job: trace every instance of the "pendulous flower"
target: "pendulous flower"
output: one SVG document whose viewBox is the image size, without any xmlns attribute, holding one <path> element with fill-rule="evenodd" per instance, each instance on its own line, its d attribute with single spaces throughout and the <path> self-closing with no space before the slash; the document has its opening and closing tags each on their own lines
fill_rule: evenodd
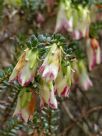
<svg viewBox="0 0 102 136">
<path fill-rule="evenodd" d="M 15 80 L 17 80 L 19 83 L 20 84 L 23 86 L 27 86 L 28 84 L 34 80 L 35 72 L 36 74 L 37 64 L 38 64 L 37 61 L 38 57 L 38 53 L 37 51 L 35 52 L 31 50 L 27 49 L 25 51 L 21 56 L 11 75 L 9 79 L 9 82 L 11 82 Z"/>
<path fill-rule="evenodd" d="M 74 62 L 73 60 L 72 67 L 73 71 L 72 80 L 73 84 L 79 84 L 80 87 L 84 90 L 88 90 L 90 86 L 91 88 L 93 84 L 92 83 L 92 82 L 89 77 L 88 74 L 86 67 L 83 60 L 75 60 Z"/>
<path fill-rule="evenodd" d="M 84 8 L 80 5 L 78 5 L 78 9 L 76 10 L 75 8 L 73 12 L 74 23 L 73 26 L 74 24 L 73 28 L 74 26 L 73 33 L 73 38 L 77 40 L 83 37 L 87 37 L 86 36 L 89 30 L 90 20 L 90 12 L 88 8 L 89 7 L 84 7 Z"/>
<path fill-rule="evenodd" d="M 41 74 L 42 78 L 48 80 L 46 81 L 50 81 L 55 80 L 58 74 L 60 63 L 61 51 L 60 47 L 59 49 L 55 43 L 54 45 L 52 45 L 51 49 L 45 59 L 43 63 L 39 69 L 39 74 Z"/>
<path fill-rule="evenodd" d="M 78 5 L 77 8 L 73 8 L 73 4 L 69 1 L 61 1 L 60 4 L 57 18 L 55 30 L 56 33 L 60 31 L 61 32 L 70 32 L 72 35 L 73 39 L 78 40 L 81 38 L 86 37 L 86 35 L 89 31 L 90 19 L 90 14 L 91 14 L 87 6 L 85 7 L 81 6 L 83 5 Z"/>
<path fill-rule="evenodd" d="M 81 59 L 78 63 L 79 71 L 80 75 L 79 73 L 79 82 L 78 82 L 82 89 L 86 90 L 90 89 L 88 88 L 93 86 L 92 82 L 89 77 L 85 66 L 83 61 Z"/>
<path fill-rule="evenodd" d="M 67 2 L 68 15 L 67 12 L 66 8 L 65 3 L 61 2 L 60 5 L 58 14 L 57 19 L 55 30 L 55 32 L 64 31 L 62 30 L 68 31 L 72 31 L 73 27 L 73 18 L 74 17 L 70 16 L 71 8 L 70 2 Z"/>
<path fill-rule="evenodd" d="M 18 97 L 17 104 L 15 111 L 13 115 L 16 116 L 14 115 L 18 116 L 26 122 L 29 122 L 27 121 L 32 119 L 35 108 L 36 102 L 36 96 L 33 91 L 32 89 L 23 88 L 20 92 Z"/>
<path fill-rule="evenodd" d="M 56 91 L 59 97 L 60 96 L 68 97 L 70 92 L 71 83 L 72 77 L 72 72 L 71 74 L 72 70 L 71 72 L 71 66 L 67 66 L 66 74 L 64 76 L 62 69 L 60 69 L 60 70 L 57 77 L 55 81 L 55 85 Z"/>
<path fill-rule="evenodd" d="M 88 57 L 89 70 L 92 70 L 95 66 L 96 64 L 100 64 L 101 62 L 101 50 L 99 44 L 99 43 L 95 38 L 89 39 L 91 38 L 87 39 L 86 44 L 87 57 Z"/>
<path fill-rule="evenodd" d="M 42 109 L 43 108 L 44 104 L 48 104 L 48 106 L 54 109 L 58 108 L 57 107 L 57 101 L 55 95 L 55 90 L 52 82 L 47 82 L 44 80 L 42 80 L 41 82 L 40 91 L 40 95 L 41 101 L 40 105 Z"/>
</svg>

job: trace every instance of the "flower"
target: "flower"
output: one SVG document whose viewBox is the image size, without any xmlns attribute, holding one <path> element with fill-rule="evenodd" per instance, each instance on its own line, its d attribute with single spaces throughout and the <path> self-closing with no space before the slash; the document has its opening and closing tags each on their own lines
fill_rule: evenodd
<svg viewBox="0 0 102 136">
<path fill-rule="evenodd" d="M 92 82 L 89 77 L 86 69 L 83 61 L 81 59 L 78 63 L 80 75 L 79 73 L 79 82 L 78 80 L 79 85 L 83 88 L 82 89 L 86 90 L 90 89 L 88 88 L 93 86 Z"/>
<path fill-rule="evenodd" d="M 61 68 L 58 74 L 58 76 L 55 81 L 55 87 L 58 94 L 58 96 L 63 96 L 65 97 L 69 96 L 71 84 L 72 77 L 71 70 L 71 66 L 69 66 L 71 65 L 67 66 L 66 74 L 64 75 L 62 70 Z"/>
<path fill-rule="evenodd" d="M 84 90 L 88 90 L 90 86 L 91 87 L 93 85 L 91 80 L 90 79 L 88 75 L 87 70 L 86 68 L 83 60 L 74 60 L 72 63 L 72 67 L 73 71 L 72 76 L 72 80 L 73 84 L 79 84 L 80 87 Z"/>
<path fill-rule="evenodd" d="M 21 56 L 11 75 L 9 79 L 10 83 L 11 82 L 15 80 L 17 80 L 19 83 L 20 84 L 23 86 L 27 86 L 29 83 L 33 81 L 35 73 L 36 73 L 37 65 L 38 52 L 37 51 L 35 52 L 31 50 L 27 49 L 25 51 Z"/>
<path fill-rule="evenodd" d="M 30 88 L 30 90 L 26 88 L 23 88 L 20 92 L 18 97 L 17 104 L 15 111 L 13 115 L 16 116 L 14 115 L 19 116 L 26 122 L 28 122 L 28 120 L 31 120 L 33 116 L 34 111 L 36 103 L 36 97 L 34 93 Z"/>
<path fill-rule="evenodd" d="M 54 109 L 58 108 L 57 107 L 57 101 L 55 95 L 55 90 L 52 82 L 47 82 L 44 80 L 41 81 L 40 92 L 41 101 L 40 105 L 42 109 L 44 105 L 44 104 L 48 104 L 48 106 Z"/>
<path fill-rule="evenodd" d="M 49 81 L 55 80 L 58 74 L 60 59 L 61 55 L 61 51 L 58 47 L 57 49 L 57 45 L 55 44 L 53 45 L 52 45 L 51 49 L 45 59 L 43 63 L 39 69 L 39 74 L 43 75 L 42 76 L 42 78 L 46 79 L 47 81 L 51 80 Z"/>
<path fill-rule="evenodd" d="M 70 88 L 67 83 L 66 76 L 65 78 L 61 72 L 58 74 L 58 76 L 55 82 L 55 87 L 58 94 L 58 96 L 62 96 L 66 97 L 69 96 Z"/>
<path fill-rule="evenodd" d="M 61 1 L 60 3 L 59 10 L 56 23 L 55 32 L 63 31 L 67 32 L 71 32 L 73 39 L 79 40 L 80 38 L 85 37 L 89 30 L 90 20 L 90 14 L 91 14 L 87 6 L 85 7 L 81 6 L 83 5 L 78 5 L 78 7 L 77 8 L 73 8 L 73 6 L 71 2 L 69 1 Z"/>
<path fill-rule="evenodd" d="M 74 24 L 73 28 L 74 27 L 72 35 L 73 35 L 73 39 L 76 39 L 77 40 L 83 37 L 87 37 L 86 36 L 89 30 L 90 20 L 90 13 L 88 7 L 84 7 L 84 8 L 80 5 L 79 5 L 77 10 L 75 9 L 73 9 L 73 16 L 74 20 L 73 23 L 74 21 L 73 26 Z"/>
<path fill-rule="evenodd" d="M 96 64 L 100 64 L 101 62 L 101 51 L 98 41 L 94 38 L 90 39 L 87 39 L 86 44 L 87 57 L 88 57 L 89 70 L 92 70 Z"/>
<path fill-rule="evenodd" d="M 93 86 L 92 82 L 89 77 L 87 73 L 84 71 L 80 76 L 79 83 L 82 88 L 82 89 L 86 90 L 90 89 L 88 88 Z"/>
<path fill-rule="evenodd" d="M 67 2 L 68 16 L 67 13 L 65 3 L 61 2 L 60 5 L 58 14 L 57 19 L 55 30 L 55 32 L 63 31 L 64 30 L 68 31 L 72 31 L 73 27 L 73 18 L 74 17 L 70 16 L 70 11 L 71 13 L 70 9 L 71 11 L 70 2 Z"/>
</svg>

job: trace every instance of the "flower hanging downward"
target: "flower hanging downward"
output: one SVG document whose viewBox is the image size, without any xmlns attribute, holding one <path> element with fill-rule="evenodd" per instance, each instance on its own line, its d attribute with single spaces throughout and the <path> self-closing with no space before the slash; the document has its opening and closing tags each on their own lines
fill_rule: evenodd
<svg viewBox="0 0 102 136">
<path fill-rule="evenodd" d="M 37 63 L 38 53 L 37 51 L 35 52 L 31 50 L 27 49 L 25 51 L 21 56 L 18 62 L 11 75 L 9 79 L 10 82 L 13 82 L 11 81 L 17 80 L 19 83 L 20 84 L 23 86 L 27 86 L 29 83 L 33 81 L 36 71 L 37 67 Z"/>
<path fill-rule="evenodd" d="M 43 80 L 41 81 L 40 92 L 41 101 L 40 105 L 42 109 L 44 105 L 44 104 L 48 104 L 48 106 L 54 109 L 58 108 L 57 107 L 57 101 L 55 95 L 55 90 L 52 82 L 47 82 Z"/>
<path fill-rule="evenodd" d="M 26 88 L 24 88 L 24 89 L 20 91 L 17 102 L 17 105 L 15 110 L 14 115 L 19 116 L 26 122 L 27 122 L 27 121 L 32 119 L 36 103 L 36 97 L 34 93 L 30 88 L 30 90 Z"/>
<path fill-rule="evenodd" d="M 70 15 L 71 11 L 71 6 L 69 1 L 67 1 L 67 10 L 66 7 L 65 3 L 61 1 L 60 4 L 59 10 L 58 14 L 57 19 L 55 30 L 55 32 L 64 31 L 72 31 L 73 27 L 73 17 Z"/>
<path fill-rule="evenodd" d="M 84 90 L 88 90 L 90 86 L 91 88 L 93 84 L 92 83 L 92 82 L 89 77 L 88 74 L 86 67 L 83 60 L 76 60 L 74 61 L 73 62 L 72 67 L 74 72 L 73 73 L 73 84 L 79 84 L 80 87 Z"/>
<path fill-rule="evenodd" d="M 48 54 L 43 63 L 39 69 L 39 72 L 42 76 L 42 78 L 48 80 L 46 81 L 50 81 L 55 80 L 58 74 L 60 59 L 61 55 L 61 51 L 58 47 L 57 49 L 57 45 L 55 44 L 53 44 Z"/>
<path fill-rule="evenodd" d="M 79 68 L 79 74 L 80 72 L 79 77 L 79 84 L 82 88 L 82 89 L 86 90 L 90 89 L 88 88 L 93 86 L 92 82 L 89 77 L 85 66 L 83 61 L 81 59 L 78 64 Z"/>
<path fill-rule="evenodd" d="M 78 5 L 78 9 L 76 10 L 77 9 L 73 9 L 73 12 L 74 24 L 73 39 L 76 39 L 77 40 L 83 37 L 87 37 L 86 36 L 89 31 L 90 19 L 90 12 L 88 8 L 89 7 L 84 7 L 80 5 Z"/>
<path fill-rule="evenodd" d="M 71 89 L 72 84 L 77 84 L 84 90 L 86 90 L 93 85 L 88 75 L 88 73 L 85 65 L 83 60 L 79 58 L 80 56 L 76 50 L 76 47 L 75 49 L 75 53 L 73 49 L 74 45 L 70 46 L 65 46 L 67 45 L 63 37 L 61 39 L 59 35 L 58 36 L 54 35 L 50 39 L 49 37 L 40 35 L 38 38 L 34 36 L 30 39 L 31 44 L 30 49 L 27 48 L 21 56 L 10 77 L 9 81 L 11 82 L 15 80 L 17 80 L 20 85 L 24 87 L 24 86 L 28 86 L 31 81 L 32 83 L 29 87 L 38 89 L 39 94 L 41 101 L 40 105 L 42 109 L 43 105 L 48 105 L 50 108 L 55 109 L 59 106 L 58 105 L 56 97 L 57 93 L 59 97 L 63 96 L 64 97 L 68 97 Z M 34 111 L 35 103 L 35 95 L 34 95 L 32 90 L 28 88 L 24 88 L 20 93 L 18 97 L 17 106 L 14 115 L 20 115 L 25 122 L 27 122 L 32 116 Z M 88 39 L 87 42 L 87 52 L 89 60 L 89 68 L 92 69 L 94 65 L 95 64 L 99 64 L 101 61 L 100 47 L 96 39 Z M 77 54 L 78 56 L 78 61 L 77 58 Z M 71 53 L 74 52 L 73 54 Z"/>
<path fill-rule="evenodd" d="M 90 19 L 90 14 L 89 7 L 85 6 L 84 8 L 82 5 L 79 4 L 75 9 L 75 5 L 72 5 L 74 4 L 67 0 L 65 1 L 61 1 L 60 3 L 57 19 L 56 23 L 55 32 L 70 32 L 73 38 L 73 39 L 78 40 L 83 37 L 86 37 L 86 35 L 89 31 Z"/>
<path fill-rule="evenodd" d="M 55 81 L 55 87 L 59 97 L 60 96 L 68 97 L 70 92 L 71 83 L 72 77 L 71 70 L 71 66 L 69 66 L 71 65 L 67 66 L 66 74 L 64 75 L 62 70 L 60 69 L 58 76 Z"/>
<path fill-rule="evenodd" d="M 88 59 L 89 66 L 89 70 L 92 70 L 96 64 L 100 64 L 101 62 L 101 50 L 99 44 L 97 40 L 93 38 L 94 39 L 87 39 L 86 47 Z"/>
</svg>

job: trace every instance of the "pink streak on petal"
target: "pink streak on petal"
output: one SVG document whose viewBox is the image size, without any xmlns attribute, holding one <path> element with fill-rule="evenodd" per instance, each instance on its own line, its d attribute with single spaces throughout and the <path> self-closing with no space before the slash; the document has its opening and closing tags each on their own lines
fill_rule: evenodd
<svg viewBox="0 0 102 136">
<path fill-rule="evenodd" d="M 57 108 L 53 103 L 52 104 L 50 99 L 49 98 L 48 105 L 53 109 L 57 109 Z"/>
<path fill-rule="evenodd" d="M 43 73 L 43 72 L 45 68 L 45 66 L 41 66 L 38 71 L 39 73 Z"/>
<path fill-rule="evenodd" d="M 55 89 L 54 93 L 56 96 L 57 92 L 57 89 L 55 87 L 54 91 Z"/>
<path fill-rule="evenodd" d="M 93 51 L 93 58 L 91 68 L 92 70 L 96 64 L 96 53 L 97 52 Z"/>
<path fill-rule="evenodd" d="M 34 78 L 32 75 L 29 80 L 25 81 L 25 83 L 23 85 L 22 82 L 21 75 L 19 73 L 18 78 L 18 83 L 23 86 L 28 86 L 30 83 L 30 81 L 31 83 Z"/>
<path fill-rule="evenodd" d="M 50 73 L 50 79 L 53 80 L 54 80 L 54 74 L 52 73 Z"/>
<path fill-rule="evenodd" d="M 55 105 L 49 102 L 49 106 L 53 109 L 56 109 Z"/>
<path fill-rule="evenodd" d="M 61 96 L 68 97 L 70 90 L 68 87 L 69 86 L 65 86 L 61 94 Z"/>
</svg>

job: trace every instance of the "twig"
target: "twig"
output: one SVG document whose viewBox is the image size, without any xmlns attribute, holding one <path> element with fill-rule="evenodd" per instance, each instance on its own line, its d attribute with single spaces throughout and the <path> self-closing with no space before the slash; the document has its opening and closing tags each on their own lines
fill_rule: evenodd
<svg viewBox="0 0 102 136">
<path fill-rule="evenodd" d="M 63 107 L 64 107 L 69 117 L 72 117 L 71 118 L 72 122 L 68 127 L 64 129 L 63 134 L 62 132 L 61 136 L 65 136 L 66 132 L 67 132 L 73 128 L 77 123 L 78 126 L 78 123 L 77 122 L 84 117 L 86 118 L 87 117 L 94 112 L 102 110 L 102 105 L 98 106 L 92 108 L 86 112 L 84 113 L 86 114 L 81 115 L 79 119 L 78 117 L 75 121 L 75 118 L 73 121 L 73 115 L 70 116 L 71 112 L 70 113 L 69 115 L 69 109 L 64 102 Z M 68 110 L 66 110 L 66 109 L 67 109 Z M 85 132 L 86 132 L 86 131 L 85 130 Z M 91 135 L 91 134 L 90 133 L 90 135 Z"/>
<path fill-rule="evenodd" d="M 81 128 L 84 133 L 90 136 L 92 134 L 90 132 L 85 130 L 82 126 L 79 121 L 81 119 L 77 119 L 77 121 L 70 111 L 68 107 L 65 103 L 64 101 L 62 104 L 67 114 L 72 121 L 76 124 L 77 124 L 78 127 Z M 72 124 L 72 126 L 73 126 L 73 125 Z"/>
</svg>

